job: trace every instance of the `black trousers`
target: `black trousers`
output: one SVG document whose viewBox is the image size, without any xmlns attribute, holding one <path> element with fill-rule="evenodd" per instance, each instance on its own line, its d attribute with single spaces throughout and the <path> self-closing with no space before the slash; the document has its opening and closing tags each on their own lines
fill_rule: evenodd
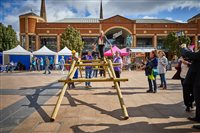
<svg viewBox="0 0 200 133">
<path fill-rule="evenodd" d="M 194 100 L 196 104 L 196 117 L 199 121 L 200 119 L 200 88 L 198 87 L 194 87 L 193 91 L 194 95 Z"/>
<path fill-rule="evenodd" d="M 152 91 L 157 91 L 157 85 L 156 80 L 156 76 L 154 76 L 155 80 L 152 80 L 148 78 L 149 90 Z M 153 81 L 153 85 L 152 83 Z M 154 86 L 154 90 L 153 88 Z"/>
<path fill-rule="evenodd" d="M 98 47 L 101 60 L 102 59 L 104 58 L 104 45 L 98 45 Z"/>
<path fill-rule="evenodd" d="M 120 71 L 115 71 L 116 78 L 120 78 Z M 120 82 L 118 82 L 118 83 L 120 87 Z"/>
<path fill-rule="evenodd" d="M 194 102 L 193 89 L 192 90 L 193 86 L 191 85 L 184 85 L 183 82 L 184 84 L 184 79 L 181 79 L 181 83 L 183 88 L 183 97 L 184 103 L 186 107 L 191 107 L 193 102 Z"/>
</svg>

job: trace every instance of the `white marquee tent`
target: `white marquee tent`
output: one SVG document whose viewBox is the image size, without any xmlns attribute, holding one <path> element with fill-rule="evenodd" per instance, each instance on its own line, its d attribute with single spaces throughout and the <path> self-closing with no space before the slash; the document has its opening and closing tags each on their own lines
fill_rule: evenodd
<svg viewBox="0 0 200 133">
<path fill-rule="evenodd" d="M 19 61 L 26 66 L 27 70 L 30 65 L 30 60 L 32 53 L 26 50 L 22 47 L 19 45 L 14 48 L 6 51 L 3 51 L 3 64 L 6 64 L 10 62 L 11 61 L 15 62 L 19 62 Z"/>
</svg>

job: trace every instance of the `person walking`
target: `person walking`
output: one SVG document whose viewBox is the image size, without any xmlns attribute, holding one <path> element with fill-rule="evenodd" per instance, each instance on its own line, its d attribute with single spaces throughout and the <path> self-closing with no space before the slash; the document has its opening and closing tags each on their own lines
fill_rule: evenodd
<svg viewBox="0 0 200 133">
<path fill-rule="evenodd" d="M 101 31 L 100 34 L 95 41 L 93 45 L 99 44 L 98 45 L 98 47 L 101 60 L 102 59 L 104 58 L 104 47 L 106 42 L 110 44 L 109 40 L 108 40 L 103 31 Z"/>
<path fill-rule="evenodd" d="M 85 75 L 86 79 L 91 79 L 92 77 L 92 66 L 86 66 L 85 69 Z M 86 60 L 90 60 L 88 61 L 93 60 L 93 58 L 91 53 L 90 50 L 86 56 Z M 86 89 L 87 88 L 92 87 L 91 84 L 91 82 L 85 82 Z"/>
<path fill-rule="evenodd" d="M 51 74 L 49 67 L 50 67 L 50 62 L 47 56 L 45 58 L 45 72 L 42 74 L 46 74 L 47 70 L 49 75 L 50 74 Z"/>
<path fill-rule="evenodd" d="M 64 67 L 65 63 L 65 60 L 63 55 L 61 59 L 60 60 L 61 71 L 63 75 L 64 74 L 65 66 Z"/>
<path fill-rule="evenodd" d="M 158 73 L 157 71 L 158 61 L 156 53 L 156 51 L 152 51 L 151 53 L 150 51 L 150 55 L 148 60 L 147 61 L 146 65 L 144 66 L 145 72 L 145 74 L 148 78 L 149 90 L 148 88 L 147 93 L 157 93 L 157 90 L 156 77 Z M 152 83 L 153 81 L 153 85 Z"/>
<path fill-rule="evenodd" d="M 166 57 L 164 52 L 163 51 L 159 51 L 158 54 L 159 58 L 158 59 L 158 73 L 160 76 L 161 83 L 160 87 L 163 87 L 163 89 L 167 89 L 166 77 L 165 76 L 166 72 L 166 68 L 168 64 L 168 59 Z"/>
<path fill-rule="evenodd" d="M 184 86 L 184 81 L 186 76 L 189 69 L 190 64 L 191 65 L 190 61 L 186 58 L 180 57 L 179 61 L 181 64 L 181 70 L 180 75 L 181 79 L 181 83 L 183 90 L 183 97 L 184 103 L 186 107 L 185 111 L 189 112 L 191 107 L 192 109 L 193 107 L 193 105 L 194 99 L 192 86 L 187 88 Z"/>
<path fill-rule="evenodd" d="M 53 57 L 50 57 L 50 70 L 53 70 L 54 68 L 54 61 Z"/>
<path fill-rule="evenodd" d="M 182 56 L 186 57 L 190 60 L 192 61 L 192 62 L 189 69 L 184 81 L 183 85 L 186 87 L 190 86 L 192 83 L 193 87 L 193 90 L 194 98 L 196 105 L 196 110 L 195 117 L 189 117 L 188 119 L 196 122 L 200 122 L 200 68 L 200 50 L 197 51 L 199 52 L 193 52 L 189 50 L 186 48 L 186 44 L 182 44 L 181 47 L 182 48 L 181 51 Z M 192 126 L 195 128 L 200 129 L 200 125 L 196 125 L 198 126 Z M 200 47 L 200 43 L 198 46 L 198 50 Z"/>
</svg>

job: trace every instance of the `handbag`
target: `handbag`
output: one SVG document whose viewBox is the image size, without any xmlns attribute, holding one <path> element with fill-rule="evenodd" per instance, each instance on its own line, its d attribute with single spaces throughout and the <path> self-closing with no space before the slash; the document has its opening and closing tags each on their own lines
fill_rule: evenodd
<svg viewBox="0 0 200 133">
<path fill-rule="evenodd" d="M 153 75 L 156 76 L 158 75 L 158 69 L 153 69 Z"/>
</svg>

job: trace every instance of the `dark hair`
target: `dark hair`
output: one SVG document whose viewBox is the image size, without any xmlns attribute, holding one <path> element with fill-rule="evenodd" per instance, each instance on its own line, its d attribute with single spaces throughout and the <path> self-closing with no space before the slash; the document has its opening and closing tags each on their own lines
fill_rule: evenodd
<svg viewBox="0 0 200 133">
<path fill-rule="evenodd" d="M 152 52 L 154 55 L 154 57 L 157 57 L 157 50 L 153 50 Z"/>
</svg>

